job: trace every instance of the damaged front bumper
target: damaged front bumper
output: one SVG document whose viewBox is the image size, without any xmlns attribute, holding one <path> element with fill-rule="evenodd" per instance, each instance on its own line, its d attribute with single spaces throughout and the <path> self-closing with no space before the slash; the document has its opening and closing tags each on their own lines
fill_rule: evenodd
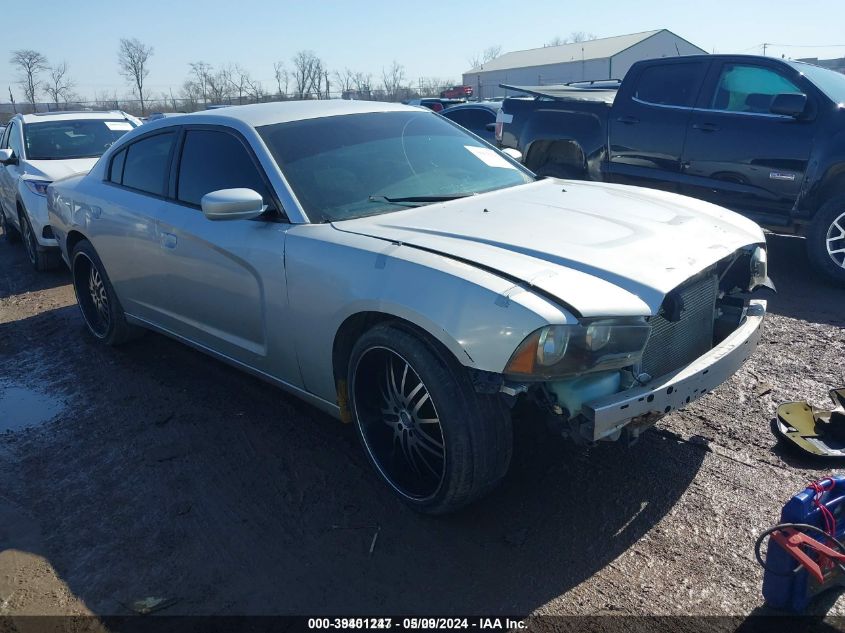
<svg viewBox="0 0 845 633">
<path fill-rule="evenodd" d="M 630 426 L 634 433 L 653 424 L 659 417 L 684 406 L 720 385 L 733 375 L 755 350 L 761 335 L 761 327 L 766 310 L 766 301 L 752 299 L 749 303 L 743 323 L 712 349 L 688 365 L 674 372 L 654 378 L 645 386 L 639 386 L 593 400 L 583 405 L 582 414 L 587 421 L 581 432 L 582 436 L 595 441 L 603 439 L 616 439 L 626 427 Z"/>
</svg>

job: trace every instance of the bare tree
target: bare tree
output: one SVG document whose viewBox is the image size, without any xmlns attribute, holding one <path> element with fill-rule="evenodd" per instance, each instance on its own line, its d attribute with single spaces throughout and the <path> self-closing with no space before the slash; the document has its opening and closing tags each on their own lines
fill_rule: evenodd
<svg viewBox="0 0 845 633">
<path fill-rule="evenodd" d="M 544 44 L 544 46 L 558 46 L 573 43 L 580 43 L 585 41 L 589 41 L 597 39 L 597 35 L 580 31 L 574 31 L 567 37 L 556 36 Z"/>
<path fill-rule="evenodd" d="M 355 77 L 356 73 L 348 68 L 346 68 L 342 71 L 335 71 L 334 77 L 341 92 L 348 92 L 354 89 Z"/>
<path fill-rule="evenodd" d="M 400 92 L 405 76 L 404 67 L 394 60 L 389 68 L 382 68 L 382 76 L 383 84 L 386 95 L 389 100 L 394 101 L 398 100 Z"/>
<path fill-rule="evenodd" d="M 46 57 L 37 51 L 29 49 L 20 49 L 12 52 L 10 63 L 17 68 L 20 73 L 19 82 L 23 88 L 25 99 L 31 104 L 34 112 L 39 85 L 37 80 L 40 73 L 48 69 L 48 61 Z"/>
<path fill-rule="evenodd" d="M 185 110 L 190 111 L 194 111 L 198 109 L 198 104 L 206 99 L 203 93 L 203 89 L 197 81 L 188 78 L 183 84 L 180 94 L 181 99 L 185 102 Z"/>
<path fill-rule="evenodd" d="M 136 38 L 129 39 L 121 38 L 118 56 L 118 61 L 120 72 L 133 87 L 139 98 L 141 107 L 141 115 L 145 114 L 144 89 L 144 82 L 149 73 L 148 62 L 153 53 L 153 48 L 144 44 Z"/>
<path fill-rule="evenodd" d="M 481 52 L 476 54 L 468 60 L 469 63 L 472 68 L 478 68 L 498 57 L 501 53 L 502 45 L 493 45 L 489 46 Z"/>
<path fill-rule="evenodd" d="M 300 99 L 305 99 L 314 94 L 316 98 L 320 97 L 324 71 L 322 62 L 313 51 L 304 50 L 299 52 L 292 58 L 293 68 L 293 79 L 296 97 Z"/>
<path fill-rule="evenodd" d="M 198 61 L 189 64 L 196 89 L 203 102 L 207 103 L 209 95 L 208 84 L 208 78 L 211 74 L 213 70 L 211 65 L 202 61 Z"/>
<path fill-rule="evenodd" d="M 232 92 L 230 72 L 228 68 L 225 67 L 216 72 L 208 74 L 206 78 L 207 84 L 208 95 L 212 102 L 216 104 L 221 104 L 231 98 Z"/>
<path fill-rule="evenodd" d="M 232 88 L 234 94 L 236 94 L 238 99 L 238 104 L 242 104 L 244 96 L 249 90 L 252 83 L 250 73 L 239 65 L 235 64 L 229 66 L 225 69 L 228 80 Z"/>
<path fill-rule="evenodd" d="M 420 97 L 438 97 L 443 90 L 455 84 L 452 80 L 435 77 L 422 77 L 418 79 L 418 89 Z"/>
<path fill-rule="evenodd" d="M 371 89 L 372 75 L 368 73 L 356 72 L 353 78 L 353 86 L 359 97 L 367 99 L 371 99 Z"/>
<path fill-rule="evenodd" d="M 43 87 L 55 105 L 58 110 L 60 99 L 68 101 L 74 84 L 67 76 L 68 67 L 66 61 L 49 69 L 50 73 L 50 80 L 44 83 Z"/>
<path fill-rule="evenodd" d="M 273 64 L 274 71 L 274 75 L 277 85 L 277 92 L 279 96 L 283 98 L 287 96 L 288 89 L 290 78 L 290 76 L 282 61 L 278 61 Z"/>
</svg>

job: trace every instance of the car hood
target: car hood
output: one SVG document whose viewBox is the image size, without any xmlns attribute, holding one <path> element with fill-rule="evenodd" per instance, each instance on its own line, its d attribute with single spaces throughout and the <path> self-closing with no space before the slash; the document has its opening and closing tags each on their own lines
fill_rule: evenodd
<svg viewBox="0 0 845 633">
<path fill-rule="evenodd" d="M 520 281 L 558 299 L 580 316 L 641 316 L 657 314 L 666 294 L 678 285 L 743 246 L 766 242 L 762 230 L 755 223 L 723 208 L 691 198 L 649 189 L 609 184 L 546 179 L 534 183 L 447 202 L 385 214 L 332 223 L 338 229 L 407 245 L 465 261 Z"/>
<path fill-rule="evenodd" d="M 27 160 L 24 169 L 24 175 L 31 178 L 35 178 L 53 181 L 70 176 L 74 175 L 87 173 L 96 163 L 100 159 L 96 158 L 84 158 L 80 159 L 56 160 Z"/>
</svg>

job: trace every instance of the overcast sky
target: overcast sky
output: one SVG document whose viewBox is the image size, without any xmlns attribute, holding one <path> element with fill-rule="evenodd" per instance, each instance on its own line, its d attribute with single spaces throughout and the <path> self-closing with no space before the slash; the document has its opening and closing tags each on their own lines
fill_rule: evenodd
<svg viewBox="0 0 845 633">
<path fill-rule="evenodd" d="M 330 71 L 344 68 L 373 73 L 374 80 L 394 59 L 404 66 L 407 78 L 440 77 L 458 82 L 471 57 L 490 45 L 501 45 L 503 52 L 541 46 L 552 38 L 580 30 L 602 37 L 666 28 L 710 52 L 762 53 L 761 43 L 769 42 L 768 55 L 829 58 L 845 56 L 845 5 L 844 1 L 786 2 L 779 0 L 705 0 L 697 2 L 638 1 L 492 0 L 415 1 L 391 0 L 311 0 L 305 3 L 276 0 L 141 0 L 137 2 L 45 0 L 2 0 L 3 54 L 0 58 L 0 100 L 8 101 L 8 84 L 21 100 L 16 71 L 7 60 L 11 51 L 28 47 L 42 52 L 51 63 L 67 62 L 78 94 L 91 99 L 96 92 L 130 93 L 126 83 L 117 72 L 116 54 L 120 37 L 134 37 L 155 48 L 147 81 L 150 93 L 178 91 L 187 75 L 189 62 L 202 60 L 216 66 L 236 62 L 271 89 L 273 81 L 273 62 L 283 59 L 290 70 L 290 59 L 298 50 L 311 49 L 321 57 Z"/>
</svg>

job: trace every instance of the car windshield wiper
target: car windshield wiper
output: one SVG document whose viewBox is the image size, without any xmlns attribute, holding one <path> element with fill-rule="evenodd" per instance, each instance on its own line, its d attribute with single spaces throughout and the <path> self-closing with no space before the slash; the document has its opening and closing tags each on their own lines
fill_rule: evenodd
<svg viewBox="0 0 845 633">
<path fill-rule="evenodd" d="M 474 195 L 474 193 L 462 193 L 458 194 L 452 194 L 425 196 L 390 197 L 382 195 L 371 195 L 368 197 L 369 201 L 377 202 L 381 201 L 400 204 L 407 203 L 428 203 L 448 201 L 456 199 L 468 197 Z"/>
</svg>

